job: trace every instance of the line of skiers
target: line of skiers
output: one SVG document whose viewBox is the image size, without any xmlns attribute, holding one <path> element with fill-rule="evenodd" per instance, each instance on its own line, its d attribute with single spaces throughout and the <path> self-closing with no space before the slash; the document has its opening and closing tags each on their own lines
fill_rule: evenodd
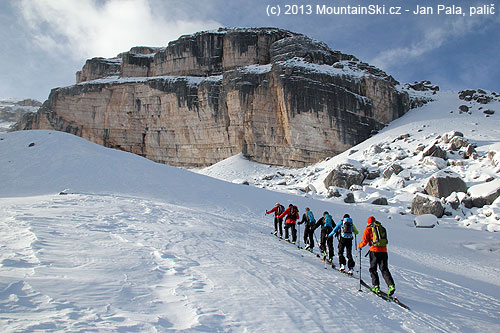
<svg viewBox="0 0 500 333">
<path fill-rule="evenodd" d="M 283 219 L 285 219 L 284 232 L 285 240 L 295 244 L 297 240 L 297 235 L 296 224 L 305 224 L 304 237 L 305 249 L 313 253 L 315 235 L 314 231 L 321 226 L 320 246 L 319 247 L 325 261 L 330 262 L 334 268 L 332 261 L 334 255 L 333 240 L 334 236 L 338 238 L 338 246 L 340 270 L 352 275 L 355 264 L 352 254 L 352 250 L 353 238 L 359 233 L 354 224 L 352 218 L 346 213 L 340 222 L 335 223 L 331 215 L 326 210 L 320 219 L 316 221 L 313 213 L 309 208 L 305 208 L 305 211 L 300 222 L 296 222 L 300 219 L 298 207 L 292 204 L 287 208 L 278 203 L 269 211 L 266 210 L 266 215 L 274 213 L 274 235 L 283 239 Z M 377 271 L 378 266 L 388 287 L 388 293 L 391 297 L 395 291 L 395 284 L 388 267 L 387 240 L 387 233 L 384 227 L 371 215 L 367 221 L 367 226 L 364 230 L 362 240 L 357 247 L 361 250 L 365 245 L 370 245 L 369 255 L 370 261 L 370 273 L 372 281 L 372 291 L 378 293 L 380 289 L 379 277 Z M 347 261 L 344 255 L 344 249 L 346 251 Z"/>
</svg>

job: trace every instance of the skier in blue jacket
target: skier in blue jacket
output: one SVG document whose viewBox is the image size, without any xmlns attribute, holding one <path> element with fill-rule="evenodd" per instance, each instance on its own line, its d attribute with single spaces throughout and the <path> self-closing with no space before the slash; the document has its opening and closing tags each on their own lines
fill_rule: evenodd
<svg viewBox="0 0 500 333">
<path fill-rule="evenodd" d="M 353 235 L 357 235 L 358 231 L 354 225 L 352 220 L 349 215 L 350 214 L 345 214 L 342 220 L 336 224 L 335 228 L 332 231 L 328 236 L 329 240 L 330 239 L 339 232 L 340 235 L 338 244 L 339 258 L 340 270 L 343 271 L 345 270 L 346 259 L 344 256 L 344 248 L 346 249 L 347 257 L 348 274 L 353 274 L 353 269 L 355 265 L 352 255 L 352 247 Z"/>
<path fill-rule="evenodd" d="M 320 249 L 323 255 L 323 260 L 328 260 L 329 263 L 331 263 L 334 255 L 333 242 L 333 238 L 329 238 L 328 236 L 333 229 L 333 224 L 334 224 L 332 216 L 326 211 L 325 211 L 320 219 L 316 222 L 316 227 L 321 226 L 321 230 Z M 327 253 L 327 246 L 328 248 L 328 259 L 326 259 Z"/>
</svg>

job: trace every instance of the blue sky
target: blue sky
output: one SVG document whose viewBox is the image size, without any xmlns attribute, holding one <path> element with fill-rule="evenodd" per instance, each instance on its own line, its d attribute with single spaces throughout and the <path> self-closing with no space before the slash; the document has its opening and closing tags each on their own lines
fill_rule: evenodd
<svg viewBox="0 0 500 333">
<path fill-rule="evenodd" d="M 70 85 L 75 82 L 75 72 L 81 69 L 86 59 L 99 56 L 110 57 L 138 45 L 164 46 L 181 35 L 221 27 L 278 27 L 305 34 L 328 44 L 332 49 L 355 55 L 361 60 L 379 67 L 402 83 L 424 80 L 430 80 L 445 90 L 458 90 L 468 88 L 480 88 L 500 92 L 500 0 L 416 0 L 322 0 L 318 1 L 244 0 L 225 1 L 217 0 L 5 0 L 0 2 L 0 36 L 2 43 L 0 50 L 0 97 L 34 98 L 42 101 L 46 99 L 51 88 Z M 401 8 L 402 15 L 321 15 L 316 12 L 317 5 L 334 6 L 374 5 Z M 436 14 L 438 4 L 462 6 L 466 16 Z M 312 15 L 285 15 L 286 5 L 311 6 Z M 491 12 L 494 5 L 494 14 L 469 16 L 469 6 L 484 6 Z M 433 15 L 414 15 L 404 10 L 414 11 L 417 6 L 434 8 Z M 281 10 L 281 16 L 268 16 L 265 11 L 270 6 L 279 6 Z"/>
</svg>

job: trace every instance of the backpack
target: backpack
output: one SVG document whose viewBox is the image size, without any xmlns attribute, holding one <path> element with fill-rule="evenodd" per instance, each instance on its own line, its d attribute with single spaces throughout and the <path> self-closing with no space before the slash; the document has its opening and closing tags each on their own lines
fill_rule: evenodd
<svg viewBox="0 0 500 333">
<path fill-rule="evenodd" d="M 330 214 L 327 214 L 325 217 L 324 222 L 325 220 L 324 227 L 331 227 L 333 226 L 333 222 L 332 218 Z"/>
<path fill-rule="evenodd" d="M 298 210 L 297 206 L 293 205 L 292 205 L 290 209 L 289 216 L 294 219 L 298 219 L 298 217 L 299 219 Z"/>
<path fill-rule="evenodd" d="M 283 205 L 279 205 L 277 211 L 277 215 L 281 215 L 284 211 L 285 210 Z"/>
<path fill-rule="evenodd" d="M 313 211 L 308 211 L 307 213 L 308 223 L 312 224 L 315 223 L 316 223 L 316 221 L 312 212 Z"/>
<path fill-rule="evenodd" d="M 386 246 L 388 242 L 386 229 L 382 226 L 380 222 L 376 221 L 371 224 L 372 232 L 372 239 L 371 246 Z"/>
<path fill-rule="evenodd" d="M 343 218 L 342 229 L 342 237 L 347 238 L 352 238 L 353 236 L 353 222 L 351 218 L 345 218 L 344 220 Z"/>
</svg>

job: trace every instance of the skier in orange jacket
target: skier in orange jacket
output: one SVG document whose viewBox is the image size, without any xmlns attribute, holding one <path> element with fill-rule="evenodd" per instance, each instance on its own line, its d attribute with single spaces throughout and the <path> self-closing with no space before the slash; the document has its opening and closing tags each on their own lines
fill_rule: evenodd
<svg viewBox="0 0 500 333">
<path fill-rule="evenodd" d="M 385 242 L 381 242 L 381 244 L 373 244 L 374 236 L 373 229 L 377 227 L 380 223 L 376 221 L 375 217 L 370 216 L 367 221 L 367 227 L 364 229 L 362 242 L 358 246 L 360 250 L 369 243 L 370 247 L 369 255 L 370 261 L 370 272 L 373 286 L 372 291 L 377 293 L 380 291 L 379 278 L 377 271 L 377 266 L 379 267 L 383 277 L 388 287 L 388 293 L 391 297 L 395 291 L 395 286 L 394 281 L 388 267 L 388 262 L 387 245 L 386 247 L 387 239 L 385 235 Z"/>
</svg>

